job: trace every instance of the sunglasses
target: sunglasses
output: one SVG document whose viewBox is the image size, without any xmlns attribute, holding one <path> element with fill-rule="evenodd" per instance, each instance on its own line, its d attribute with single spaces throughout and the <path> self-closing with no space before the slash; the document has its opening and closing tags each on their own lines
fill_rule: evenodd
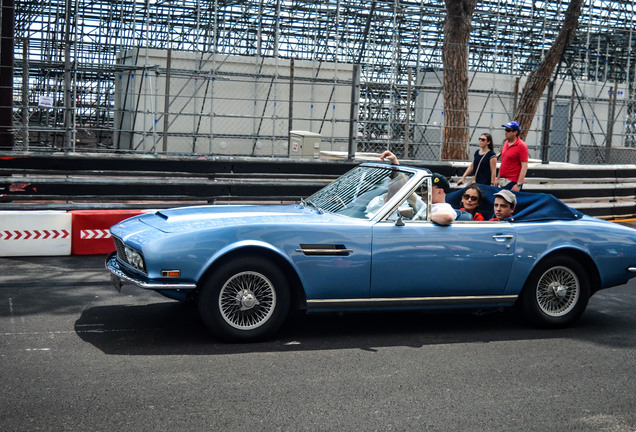
<svg viewBox="0 0 636 432">
<path fill-rule="evenodd" d="M 479 138 L 479 141 L 488 141 L 484 138 Z"/>
<path fill-rule="evenodd" d="M 479 197 L 477 196 L 473 196 L 469 194 L 463 194 L 463 199 L 475 202 L 479 200 Z"/>
<path fill-rule="evenodd" d="M 510 132 L 515 131 L 513 129 L 509 128 L 505 128 L 505 132 Z"/>
</svg>

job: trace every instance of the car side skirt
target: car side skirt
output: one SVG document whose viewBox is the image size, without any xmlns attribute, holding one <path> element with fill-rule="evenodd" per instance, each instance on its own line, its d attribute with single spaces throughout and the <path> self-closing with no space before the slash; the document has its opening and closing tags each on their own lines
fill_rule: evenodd
<svg viewBox="0 0 636 432">
<path fill-rule="evenodd" d="M 312 311 L 325 310 L 340 310 L 388 308 L 419 308 L 442 307 L 500 307 L 513 305 L 517 299 L 519 295 L 501 295 L 497 296 L 465 296 L 431 297 L 389 298 L 340 299 L 307 299 L 307 309 Z"/>
</svg>

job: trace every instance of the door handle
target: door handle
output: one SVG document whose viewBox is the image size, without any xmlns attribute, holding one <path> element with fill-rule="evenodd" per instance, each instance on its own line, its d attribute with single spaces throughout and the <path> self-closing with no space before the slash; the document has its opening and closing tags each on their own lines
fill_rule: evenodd
<svg viewBox="0 0 636 432">
<path fill-rule="evenodd" d="M 497 240 L 498 241 L 512 240 L 514 237 L 513 235 L 507 234 L 501 234 L 499 235 L 493 235 L 493 239 Z"/>
</svg>

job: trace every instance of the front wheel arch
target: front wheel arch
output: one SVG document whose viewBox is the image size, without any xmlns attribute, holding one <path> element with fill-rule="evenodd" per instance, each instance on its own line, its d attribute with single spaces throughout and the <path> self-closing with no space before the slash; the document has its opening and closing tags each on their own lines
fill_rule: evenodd
<svg viewBox="0 0 636 432">
<path fill-rule="evenodd" d="M 276 332 L 287 318 L 290 299 L 287 279 L 277 266 L 269 260 L 260 256 L 246 255 L 234 260 L 229 261 L 215 269 L 209 276 L 201 288 L 198 303 L 199 314 L 209 330 L 222 339 L 235 342 L 257 341 L 267 338 Z"/>
<path fill-rule="evenodd" d="M 211 276 L 215 271 L 231 262 L 246 256 L 254 256 L 267 259 L 273 263 L 286 277 L 290 292 L 290 309 L 294 311 L 306 309 L 306 295 L 302 284 L 295 270 L 287 260 L 270 249 L 256 246 L 248 246 L 235 249 L 220 257 L 211 264 L 199 280 L 194 298 L 197 303 L 200 297 L 201 291 Z"/>
</svg>

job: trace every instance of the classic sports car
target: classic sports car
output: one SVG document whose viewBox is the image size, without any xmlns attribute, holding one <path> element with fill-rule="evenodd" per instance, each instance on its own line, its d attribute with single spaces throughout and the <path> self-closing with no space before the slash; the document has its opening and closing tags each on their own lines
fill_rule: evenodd
<svg viewBox="0 0 636 432">
<path fill-rule="evenodd" d="M 636 230 L 580 214 L 550 195 L 519 193 L 514 222 L 463 221 L 461 217 L 446 227 L 431 222 L 431 174 L 430 170 L 365 162 L 311 196 L 291 205 L 209 205 L 163 210 L 130 218 L 110 228 L 117 250 L 105 262 L 119 290 L 123 281 L 154 291 L 173 299 L 194 301 L 206 326 L 222 339 L 241 341 L 261 339 L 275 334 L 292 308 L 310 312 L 393 309 L 470 308 L 484 309 L 518 306 L 532 323 L 548 328 L 570 324 L 583 313 L 590 296 L 598 290 L 625 283 L 636 274 Z M 480 210 L 487 214 L 492 208 L 494 188 L 485 187 Z M 457 209 L 461 190 L 447 195 L 447 200 Z"/>
</svg>

